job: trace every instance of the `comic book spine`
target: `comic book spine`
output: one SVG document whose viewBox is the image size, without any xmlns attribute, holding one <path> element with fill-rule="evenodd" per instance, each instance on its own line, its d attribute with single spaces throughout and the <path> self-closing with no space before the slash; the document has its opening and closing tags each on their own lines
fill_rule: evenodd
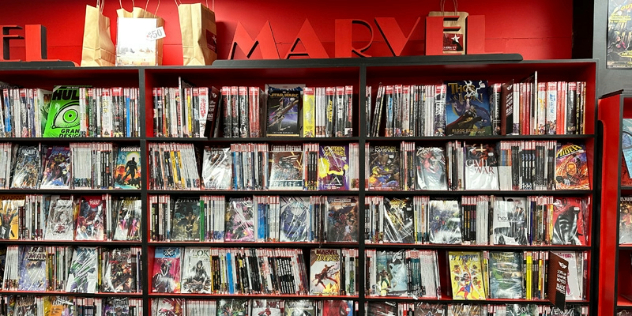
<svg viewBox="0 0 632 316">
<path fill-rule="evenodd" d="M 221 102 L 223 110 L 223 136 L 226 138 L 232 138 L 232 118 L 231 120 L 232 113 L 230 87 L 224 86 L 221 90 Z"/>
<path fill-rule="evenodd" d="M 372 128 L 371 137 L 378 137 L 380 130 L 380 126 L 382 122 L 382 111 L 384 99 L 384 93 L 385 87 L 381 85 L 378 87 L 376 99 L 373 116 L 372 121 L 373 123 L 371 127 Z"/>
<path fill-rule="evenodd" d="M 230 88 L 231 118 L 231 134 L 233 138 L 239 138 L 241 133 L 240 132 L 240 112 L 239 87 L 235 86 L 231 86 Z"/>
<path fill-rule="evenodd" d="M 512 81 L 508 83 L 502 84 L 501 97 L 502 106 L 501 109 L 501 135 L 513 135 L 513 130 L 514 102 L 514 97 L 513 93 L 514 85 Z"/>
<path fill-rule="evenodd" d="M 576 119 L 575 121 L 577 107 L 575 102 L 576 100 L 577 86 L 577 82 L 568 82 L 567 89 L 568 87 L 567 98 L 567 105 L 566 110 L 567 114 L 566 119 L 566 125 L 567 127 L 564 133 L 567 134 L 576 134 Z"/>
<path fill-rule="evenodd" d="M 399 117 L 401 124 L 402 129 L 401 132 L 401 136 L 410 136 L 410 121 L 409 110 L 410 106 L 409 105 L 410 101 L 409 97 L 411 85 L 403 85 L 400 97 L 401 109 L 400 117 Z"/>
<path fill-rule="evenodd" d="M 435 113 L 434 122 L 434 127 L 433 136 L 445 136 L 445 122 L 446 100 L 446 92 L 447 86 L 444 84 L 440 85 L 436 85 L 434 90 L 434 115 Z"/>
<path fill-rule="evenodd" d="M 305 87 L 303 97 L 303 122 L 302 137 L 316 137 L 316 122 L 315 117 L 316 113 L 314 87 Z"/>
<path fill-rule="evenodd" d="M 244 138 L 248 138 L 250 133 L 249 130 L 249 120 L 248 122 L 249 114 L 248 93 L 248 89 L 244 86 L 240 86 L 238 89 L 238 97 L 237 104 L 238 102 L 239 130 L 239 137 Z"/>
<path fill-rule="evenodd" d="M 343 136 L 348 137 L 353 137 L 353 117 L 354 119 L 353 112 L 354 107 L 353 104 L 353 86 L 345 86 L 345 95 L 344 99 L 345 107 L 345 112 L 343 132 Z M 370 103 L 366 106 L 370 107 Z M 369 97 L 370 100 L 370 94 Z M 367 119 L 368 121 L 368 116 Z"/>
<path fill-rule="evenodd" d="M 219 125 L 219 122 L 221 114 L 221 105 L 220 101 L 221 97 L 221 91 L 214 87 L 209 88 L 200 88 L 200 91 L 203 91 L 208 95 L 203 99 L 207 100 L 208 110 L 206 118 L 206 126 L 204 132 L 204 136 L 209 138 L 211 137 L 215 137 L 214 132 Z"/>
<path fill-rule="evenodd" d="M 546 128 L 546 134 L 550 135 L 555 134 L 556 130 L 556 122 L 555 122 L 557 114 L 556 112 L 557 108 L 557 82 L 547 82 L 547 108 L 546 121 L 547 119 Z"/>
<path fill-rule="evenodd" d="M 578 88 L 578 94 L 581 90 L 581 96 L 580 111 L 577 112 L 580 114 L 579 127 L 579 131 L 575 134 L 585 134 L 586 132 L 586 126 L 585 122 L 586 118 L 586 111 L 585 113 L 586 105 L 586 82 L 581 82 L 579 83 Z"/>
<path fill-rule="evenodd" d="M 386 112 L 386 120 L 385 137 L 393 137 L 395 134 L 394 126 L 395 122 L 395 118 L 396 112 L 395 114 L 394 93 L 394 86 L 386 86 L 385 92 L 385 96 Z"/>
<path fill-rule="evenodd" d="M 372 117 L 371 119 L 372 101 L 372 86 L 366 86 L 365 89 L 365 117 L 366 121 L 365 130 L 365 136 L 367 137 L 371 137 L 371 122 L 373 122 Z"/>
</svg>

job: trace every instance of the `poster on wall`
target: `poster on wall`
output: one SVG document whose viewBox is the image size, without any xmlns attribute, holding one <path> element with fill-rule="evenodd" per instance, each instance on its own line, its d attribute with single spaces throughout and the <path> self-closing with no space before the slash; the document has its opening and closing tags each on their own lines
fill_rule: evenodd
<svg viewBox="0 0 632 316">
<path fill-rule="evenodd" d="M 632 0 L 609 0 L 608 13 L 609 11 L 607 42 L 607 68 L 632 68 L 632 11 Z"/>
</svg>

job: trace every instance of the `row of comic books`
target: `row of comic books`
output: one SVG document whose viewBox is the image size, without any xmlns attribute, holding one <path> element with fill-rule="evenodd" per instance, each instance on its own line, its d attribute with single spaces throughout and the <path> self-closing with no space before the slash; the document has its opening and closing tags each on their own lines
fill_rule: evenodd
<svg viewBox="0 0 632 316">
<path fill-rule="evenodd" d="M 115 248 L 111 249 L 96 247 L 42 246 L 8 246 L 3 256 L 5 260 L 2 283 L 2 290 L 9 291 L 59 292 L 80 293 L 138 293 L 142 292 L 141 275 L 141 247 Z"/>
<path fill-rule="evenodd" d="M 322 295 L 357 295 L 356 276 L 358 249 L 312 249 L 309 255 L 310 265 L 306 264 L 304 252 L 298 249 L 213 248 L 189 247 L 184 248 L 174 247 L 155 247 L 151 280 L 152 293 L 201 293 L 224 294 L 265 294 Z"/>
<path fill-rule="evenodd" d="M 305 87 L 304 90 L 302 118 L 302 132 L 300 136 L 305 137 L 353 137 L 353 86 L 337 86 L 335 87 Z"/>
<path fill-rule="evenodd" d="M 370 190 L 548 190 L 590 190 L 590 172 L 584 142 L 562 143 L 554 141 L 502 141 L 496 144 L 488 143 L 473 144 L 460 141 L 447 142 L 446 147 L 421 147 L 412 142 L 403 142 L 398 146 L 383 146 L 366 144 L 365 150 L 368 154 L 365 158 L 366 187 Z"/>
<path fill-rule="evenodd" d="M 150 189 L 157 189 L 190 190 L 200 190 L 200 180 L 198 170 L 198 165 L 195 150 L 192 144 L 162 143 L 151 143 L 149 146 L 149 159 L 151 167 L 150 174 Z"/>
<path fill-rule="evenodd" d="M 114 298 L 88 298 L 61 296 L 28 296 L 4 295 L 0 297 L 0 316 L 50 316 L 54 315 L 69 316 L 141 316 L 143 315 L 142 299 Z"/>
<path fill-rule="evenodd" d="M 518 197 L 478 196 L 462 196 L 460 202 L 455 199 L 432 200 L 428 197 L 421 196 L 409 197 L 395 197 L 370 196 L 365 199 L 365 243 L 401 243 L 487 245 L 588 245 L 588 234 L 587 220 L 590 203 L 590 198 L 540 196 Z"/>
<path fill-rule="evenodd" d="M 411 303 L 381 302 L 367 302 L 365 308 L 368 316 L 474 316 L 588 316 L 588 307 L 577 305 L 567 305 L 566 309 L 562 310 L 548 305 L 524 304 L 435 304 L 419 302 Z"/>
<path fill-rule="evenodd" d="M 264 136 L 265 121 L 262 125 L 265 114 L 265 93 L 259 87 L 231 86 L 225 86 L 221 88 L 221 97 L 215 118 L 219 122 L 220 118 L 222 122 L 222 133 L 224 137 L 231 138 L 255 138 Z M 289 110 L 285 113 L 288 117 L 297 117 L 297 109 L 296 104 L 292 103 L 290 108 L 294 110 L 291 114 Z M 212 125 L 219 126 L 218 122 L 212 122 L 209 111 L 209 120 Z M 299 98 L 292 98 L 292 102 L 296 101 Z"/>
<path fill-rule="evenodd" d="M 22 145 L 7 143 L 0 143 L 0 189 L 7 189 L 109 189 L 140 189 L 141 181 L 140 147 L 134 146 L 115 147 L 110 143 L 72 143 L 68 146 Z"/>
<path fill-rule="evenodd" d="M 241 299 L 203 300 L 198 300 L 175 298 L 162 298 L 152 300 L 152 311 L 151 316 L 160 316 L 164 315 L 179 316 L 245 316 L 249 315 L 256 316 L 294 316 L 298 315 L 317 316 L 327 316 L 331 315 L 340 316 L 353 316 L 358 315 L 357 310 L 357 303 L 353 301 L 343 300 L 321 300 L 317 301 L 305 300 L 251 299 L 253 300 Z"/>
<path fill-rule="evenodd" d="M 305 196 L 259 196 L 227 199 L 223 196 L 206 196 L 175 199 L 166 195 L 149 197 L 151 212 L 150 230 L 152 241 L 197 241 L 220 242 L 358 242 L 358 198 L 354 196 Z"/>
<path fill-rule="evenodd" d="M 123 197 L 114 200 L 107 194 L 100 196 L 82 196 L 78 197 L 54 195 L 14 195 L 0 195 L 0 239 L 11 240 L 40 240 L 113 241 L 141 241 L 140 230 L 142 217 L 141 200 L 137 198 Z"/>
<path fill-rule="evenodd" d="M 585 134 L 586 82 L 538 82 L 536 73 L 521 82 L 510 81 L 503 84 L 497 83 L 489 85 L 486 80 L 472 80 L 450 81 L 436 85 L 381 85 L 377 87 L 375 103 L 371 104 L 372 87 L 367 85 L 367 136 L 372 137 L 424 137 L 462 135 L 473 136 L 508 135 L 544 135 Z"/>
<path fill-rule="evenodd" d="M 200 87 L 195 87 L 180 78 L 179 79 L 179 87 L 161 87 L 152 89 L 153 105 L 153 127 L 154 137 L 163 137 L 198 138 L 208 136 L 213 127 L 206 124 L 208 117 L 212 122 L 216 115 L 219 92 L 216 88 Z"/>
<path fill-rule="evenodd" d="M 51 92 L 41 89 L 25 89 L 12 88 L 8 89 L 3 89 L 0 99 L 0 137 L 42 137 L 46 126 L 51 98 Z"/>
</svg>

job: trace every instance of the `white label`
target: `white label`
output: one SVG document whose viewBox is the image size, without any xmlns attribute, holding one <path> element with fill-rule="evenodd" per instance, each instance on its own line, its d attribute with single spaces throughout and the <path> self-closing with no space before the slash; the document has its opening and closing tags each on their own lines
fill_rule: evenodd
<svg viewBox="0 0 632 316">
<path fill-rule="evenodd" d="M 146 37 L 147 37 L 147 40 L 152 41 L 158 40 L 166 37 L 164 30 L 165 29 L 161 26 L 149 32 Z"/>
</svg>

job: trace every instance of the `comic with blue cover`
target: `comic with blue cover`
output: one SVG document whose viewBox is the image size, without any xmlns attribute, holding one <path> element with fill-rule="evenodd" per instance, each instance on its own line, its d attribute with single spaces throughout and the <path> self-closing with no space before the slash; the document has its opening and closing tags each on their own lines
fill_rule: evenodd
<svg viewBox="0 0 632 316">
<path fill-rule="evenodd" d="M 446 82 L 447 89 L 446 98 L 446 136 L 457 135 L 482 136 L 487 136 L 492 135 L 488 82 L 484 80 L 463 80 L 454 82 Z"/>
<path fill-rule="evenodd" d="M 141 166 L 142 164 L 140 160 L 140 147 L 136 146 L 130 146 L 126 147 L 121 147 L 118 152 L 118 154 L 115 159 L 114 184 L 115 189 L 140 189 L 141 185 Z"/>
<path fill-rule="evenodd" d="M 448 200 L 442 201 L 438 200 L 434 200 L 429 202 L 429 219 L 430 243 L 441 244 L 459 244 L 462 242 L 461 227 L 461 212 L 458 201 L 452 200 Z"/>
<path fill-rule="evenodd" d="M 18 290 L 23 291 L 45 291 L 47 283 L 46 274 L 47 276 L 46 261 L 46 252 L 45 247 L 37 246 L 27 246 L 19 248 L 21 249 L 20 258 L 20 277 Z"/>
<path fill-rule="evenodd" d="M 311 231 L 311 222 L 310 197 L 300 197 L 280 196 L 280 207 L 281 211 L 279 220 L 280 226 L 280 242 L 301 242 L 310 241 Z"/>
</svg>

